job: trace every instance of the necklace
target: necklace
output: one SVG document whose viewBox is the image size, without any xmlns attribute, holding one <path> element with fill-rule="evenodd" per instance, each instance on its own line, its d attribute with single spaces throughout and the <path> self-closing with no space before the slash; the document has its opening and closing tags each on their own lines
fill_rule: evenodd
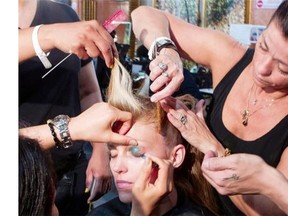
<svg viewBox="0 0 288 216">
<path fill-rule="evenodd" d="M 246 108 L 242 111 L 241 112 L 242 120 L 242 124 L 247 127 L 249 118 L 250 117 L 258 111 L 262 109 L 264 109 L 273 105 L 275 101 L 275 99 L 266 99 L 264 104 L 257 109 L 250 113 L 250 105 L 251 93 L 254 86 L 254 84 L 255 86 L 254 81 L 248 95 L 248 99 Z M 253 105 L 256 105 L 258 101 L 256 97 L 256 88 L 255 91 L 254 95 L 255 99 L 252 102 Z"/>
</svg>

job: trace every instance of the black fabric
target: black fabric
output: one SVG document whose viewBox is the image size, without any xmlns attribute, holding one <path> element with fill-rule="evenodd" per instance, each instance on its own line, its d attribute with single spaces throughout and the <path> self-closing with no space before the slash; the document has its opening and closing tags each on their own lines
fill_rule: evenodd
<svg viewBox="0 0 288 216">
<path fill-rule="evenodd" d="M 90 62 L 93 59 L 81 60 L 76 55 L 72 55 L 63 62 L 48 75 L 42 79 L 43 75 L 51 69 L 45 69 L 37 56 L 19 65 L 19 116 L 20 120 L 25 122 L 29 125 L 34 125 L 45 124 L 47 120 L 55 117 L 60 114 L 65 114 L 71 117 L 78 115 L 81 111 L 79 93 L 78 75 L 80 68 Z M 79 21 L 77 14 L 70 6 L 48 0 L 37 1 L 37 10 L 31 26 L 35 26 L 41 24 L 46 24 L 66 22 L 72 22 Z M 56 169 L 58 180 L 62 178 L 65 173 L 74 169 L 78 162 L 79 154 L 82 149 L 84 142 L 74 142 L 73 147 L 64 150 L 52 149 L 51 152 L 55 170 Z M 68 55 L 68 54 L 56 49 L 52 49 L 48 57 L 53 66 L 55 65 Z M 85 171 L 84 174 L 81 178 L 85 179 Z M 56 196 L 56 205 L 58 200 Z M 87 167 L 82 168 L 86 170 Z M 59 210 L 61 215 L 61 208 Z M 85 185 L 83 192 L 85 191 Z"/>
<path fill-rule="evenodd" d="M 230 149 L 232 153 L 247 153 L 259 155 L 261 157 L 265 160 L 265 162 L 274 167 L 276 167 L 280 160 L 281 155 L 285 149 L 288 145 L 288 132 L 287 128 L 288 122 L 288 116 L 286 116 L 272 129 L 268 133 L 257 139 L 252 141 L 248 141 L 242 140 L 237 137 L 227 130 L 224 125 L 222 119 L 222 115 L 224 104 L 229 93 L 232 87 L 239 76 L 242 72 L 245 67 L 250 63 L 253 57 L 254 51 L 253 49 L 248 49 L 244 56 L 242 58 L 230 71 L 217 86 L 214 91 L 213 96 L 211 107 L 211 114 L 209 114 L 207 119 L 209 127 L 212 132 L 222 144 Z M 228 196 L 220 196 L 222 203 L 227 215 L 243 215 L 231 201 Z"/>
<path fill-rule="evenodd" d="M 183 193 L 178 193 L 177 205 L 162 216 L 210 216 L 214 215 L 207 209 L 198 205 L 194 202 L 186 197 Z M 119 199 L 119 197 L 116 197 L 105 203 L 91 210 L 87 215 L 88 216 L 97 216 L 101 215 L 110 216 L 129 216 L 130 214 L 131 208 L 131 204 L 126 204 L 122 203 Z"/>
</svg>

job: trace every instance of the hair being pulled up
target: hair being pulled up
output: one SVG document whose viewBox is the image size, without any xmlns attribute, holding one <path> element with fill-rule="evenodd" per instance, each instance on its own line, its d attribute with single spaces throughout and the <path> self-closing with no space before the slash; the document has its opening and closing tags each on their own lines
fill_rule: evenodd
<svg viewBox="0 0 288 216">
<path fill-rule="evenodd" d="M 217 214 L 217 206 L 214 198 L 212 186 L 207 182 L 202 173 L 201 169 L 201 165 L 204 155 L 182 138 L 181 134 L 178 129 L 173 126 L 168 119 L 166 114 L 159 104 L 151 102 L 150 98 L 146 96 L 142 96 L 134 93 L 133 88 L 133 84 L 131 76 L 129 73 L 117 59 L 115 59 L 115 64 L 111 72 L 110 82 L 108 87 L 107 98 L 108 103 L 117 108 L 123 111 L 131 112 L 134 121 L 139 120 L 149 123 L 155 124 L 157 131 L 164 137 L 166 145 L 173 145 L 181 143 L 185 146 L 186 152 L 185 159 L 181 166 L 174 170 L 174 181 L 176 188 L 199 204 L 206 207 L 216 214 Z M 194 109 L 196 103 L 196 99 L 190 95 L 185 95 L 176 98 L 183 102 L 192 109 Z"/>
</svg>

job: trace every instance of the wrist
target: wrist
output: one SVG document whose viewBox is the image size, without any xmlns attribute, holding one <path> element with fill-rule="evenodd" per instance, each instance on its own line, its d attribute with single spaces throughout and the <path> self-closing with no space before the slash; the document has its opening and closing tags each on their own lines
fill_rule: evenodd
<svg viewBox="0 0 288 216">
<path fill-rule="evenodd" d="M 69 148 L 73 146 L 73 143 L 71 138 L 70 133 L 68 126 L 68 125 L 70 122 L 70 117 L 67 115 L 57 115 L 53 120 L 49 119 L 48 118 L 47 123 L 51 131 L 51 133 L 55 142 L 56 147 L 59 149 L 65 149 Z"/>
<path fill-rule="evenodd" d="M 38 41 L 40 46 L 43 51 L 43 52 L 48 53 L 55 47 L 54 42 L 55 44 L 55 38 L 54 40 L 52 39 L 56 37 L 53 36 L 53 30 L 51 30 L 51 26 L 54 26 L 54 24 L 47 24 L 43 25 L 42 25 L 40 29 L 38 31 Z"/>
<path fill-rule="evenodd" d="M 176 51 L 178 51 L 176 46 L 175 44 L 170 38 L 166 37 L 157 37 L 152 43 L 149 49 L 148 54 L 149 59 L 152 60 L 156 58 L 156 56 L 160 53 L 162 49 L 166 48 L 167 49 L 172 49 Z"/>
<path fill-rule="evenodd" d="M 35 26 L 32 32 L 32 42 L 36 57 L 37 55 L 39 59 L 42 63 L 45 68 L 48 69 L 52 67 L 52 65 L 48 58 L 49 53 L 45 53 L 42 48 L 39 42 L 39 38 L 42 38 L 38 35 L 40 34 L 39 32 L 40 28 L 44 25 L 39 25 Z"/>
<path fill-rule="evenodd" d="M 262 166 L 261 169 L 261 173 L 263 173 L 264 174 L 259 176 L 259 181 L 260 185 L 263 185 L 261 191 L 260 189 L 260 193 L 261 193 L 268 197 L 272 200 L 278 199 L 282 199 L 283 195 L 286 194 L 288 187 L 287 179 L 285 177 L 280 171 L 266 164 L 266 168 Z M 269 181 L 266 180 L 269 179 Z M 281 190 L 278 189 L 281 188 Z"/>
</svg>

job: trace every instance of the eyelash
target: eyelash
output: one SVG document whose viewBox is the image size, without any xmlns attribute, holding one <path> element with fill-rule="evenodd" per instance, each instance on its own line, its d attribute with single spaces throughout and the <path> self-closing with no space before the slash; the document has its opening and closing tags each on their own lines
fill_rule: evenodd
<svg viewBox="0 0 288 216">
<path fill-rule="evenodd" d="M 278 68 L 278 70 L 282 75 L 287 76 L 288 76 L 288 72 L 285 72 Z"/>
</svg>

